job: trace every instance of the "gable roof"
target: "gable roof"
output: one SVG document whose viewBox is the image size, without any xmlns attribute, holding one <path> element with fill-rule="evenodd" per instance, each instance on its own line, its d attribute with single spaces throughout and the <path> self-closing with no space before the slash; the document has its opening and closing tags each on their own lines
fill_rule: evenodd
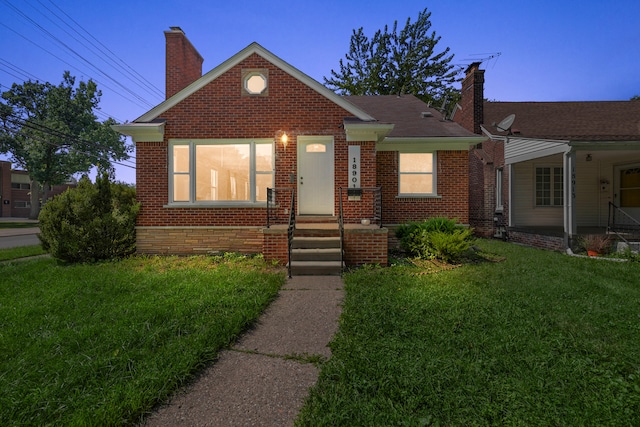
<svg viewBox="0 0 640 427">
<path fill-rule="evenodd" d="M 377 96 L 344 96 L 348 101 L 360 107 L 381 122 L 395 124 L 393 129 L 386 138 L 405 138 L 462 137 L 477 137 L 477 135 L 465 129 L 457 123 L 449 120 L 445 120 L 440 112 L 428 106 L 421 100 L 413 95 L 381 95 Z"/>
<path fill-rule="evenodd" d="M 256 54 L 263 58 L 328 99 L 346 110 L 362 121 L 374 121 L 375 119 L 360 108 L 346 100 L 296 68 L 284 61 L 255 42 L 254 42 L 236 54 L 205 74 L 200 78 L 174 95 L 169 98 L 135 120 L 134 123 L 147 123 L 152 121 L 160 115 L 205 86 L 250 56 Z"/>
<path fill-rule="evenodd" d="M 501 134 L 496 129 L 494 123 L 498 123 L 510 114 L 515 114 L 515 120 L 512 126 L 512 132 L 523 138 L 576 141 L 640 141 L 640 101 L 585 101 L 583 102 L 484 102 L 484 128 L 494 134 Z"/>
</svg>

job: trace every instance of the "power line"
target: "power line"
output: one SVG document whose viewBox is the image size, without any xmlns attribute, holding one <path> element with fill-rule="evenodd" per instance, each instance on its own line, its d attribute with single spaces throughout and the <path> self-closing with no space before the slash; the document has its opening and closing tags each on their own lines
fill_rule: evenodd
<svg viewBox="0 0 640 427">
<path fill-rule="evenodd" d="M 57 59 L 75 70 L 81 73 L 88 74 L 86 73 L 70 63 L 46 49 L 41 46 L 12 28 L 1 22 L 0 21 L 0 25 L 6 28 L 25 40 Z M 92 79 L 97 83 L 110 90 L 114 93 L 120 96 L 130 102 L 142 108 L 147 108 L 118 91 L 96 79 Z"/>
<path fill-rule="evenodd" d="M 99 68 L 92 62 L 58 37 L 56 36 L 21 10 L 15 6 L 8 0 L 1 0 L 24 19 L 48 37 L 63 47 L 96 71 L 120 87 L 134 97 L 145 104 L 149 107 L 153 107 L 153 104 L 122 84 L 110 75 L 106 73 Z"/>
<path fill-rule="evenodd" d="M 83 38 L 89 42 L 93 46 L 97 48 L 101 53 L 105 54 L 105 50 L 108 53 L 114 63 L 119 63 L 124 66 L 129 70 L 129 74 L 144 87 L 150 90 L 150 93 L 154 93 L 161 101 L 164 97 L 164 92 L 150 82 L 118 56 L 83 27 L 69 15 L 51 0 L 48 1 L 55 7 L 78 27 L 99 44 L 104 50 L 97 46 L 85 37 L 81 35 L 78 31 L 67 23 L 39 0 L 36 1 L 48 10 Z"/>
</svg>

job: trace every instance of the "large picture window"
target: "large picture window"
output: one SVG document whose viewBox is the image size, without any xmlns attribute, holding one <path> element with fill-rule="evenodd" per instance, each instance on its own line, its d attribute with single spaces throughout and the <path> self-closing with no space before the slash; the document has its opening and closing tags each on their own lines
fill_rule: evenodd
<svg viewBox="0 0 640 427">
<path fill-rule="evenodd" d="M 273 186 L 273 139 L 257 140 L 216 140 L 172 141 L 171 158 L 171 203 L 200 203 L 233 204 L 266 202 L 266 188 Z"/>
<path fill-rule="evenodd" d="M 563 179 L 563 167 L 544 166 L 535 168 L 535 206 L 562 206 L 564 202 Z"/>
<path fill-rule="evenodd" d="M 434 171 L 435 157 L 435 153 L 399 153 L 399 194 L 406 196 L 416 195 L 417 196 L 431 195 L 435 194 L 435 175 Z"/>
</svg>

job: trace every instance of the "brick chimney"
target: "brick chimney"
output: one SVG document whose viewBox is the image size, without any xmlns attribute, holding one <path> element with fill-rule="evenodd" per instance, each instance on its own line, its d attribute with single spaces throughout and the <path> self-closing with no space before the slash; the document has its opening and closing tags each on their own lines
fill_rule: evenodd
<svg viewBox="0 0 640 427">
<path fill-rule="evenodd" d="M 170 27 L 170 30 L 164 32 L 166 41 L 166 98 L 169 98 L 195 81 L 202 76 L 202 67 L 203 59 L 202 57 L 187 38 L 183 30 L 179 27 Z"/>
<path fill-rule="evenodd" d="M 455 115 L 454 120 L 468 130 L 481 135 L 481 130 L 480 126 L 484 121 L 483 111 L 484 95 L 484 70 L 479 70 L 480 62 L 473 62 L 465 71 L 466 75 L 462 83 L 460 106 L 463 108 Z"/>
</svg>

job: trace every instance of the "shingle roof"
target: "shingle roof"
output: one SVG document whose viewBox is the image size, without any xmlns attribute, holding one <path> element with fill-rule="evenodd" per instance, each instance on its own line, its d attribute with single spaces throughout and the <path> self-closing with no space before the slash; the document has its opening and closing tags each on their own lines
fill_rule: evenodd
<svg viewBox="0 0 640 427">
<path fill-rule="evenodd" d="M 484 102 L 484 127 L 493 134 L 501 134 L 495 128 L 494 123 L 498 123 L 511 113 L 516 115 L 512 128 L 513 133 L 519 131 L 521 137 L 578 141 L 640 141 L 640 101 L 587 101 L 585 102 Z"/>
<path fill-rule="evenodd" d="M 433 108 L 428 107 L 424 102 L 412 95 L 381 95 L 379 96 L 344 96 L 347 100 L 357 106 L 382 123 L 391 123 L 395 125 L 387 137 L 392 138 L 417 137 L 471 137 L 476 136 L 455 122 L 443 119 L 442 114 Z M 423 117 L 423 113 L 430 113 Z"/>
</svg>

